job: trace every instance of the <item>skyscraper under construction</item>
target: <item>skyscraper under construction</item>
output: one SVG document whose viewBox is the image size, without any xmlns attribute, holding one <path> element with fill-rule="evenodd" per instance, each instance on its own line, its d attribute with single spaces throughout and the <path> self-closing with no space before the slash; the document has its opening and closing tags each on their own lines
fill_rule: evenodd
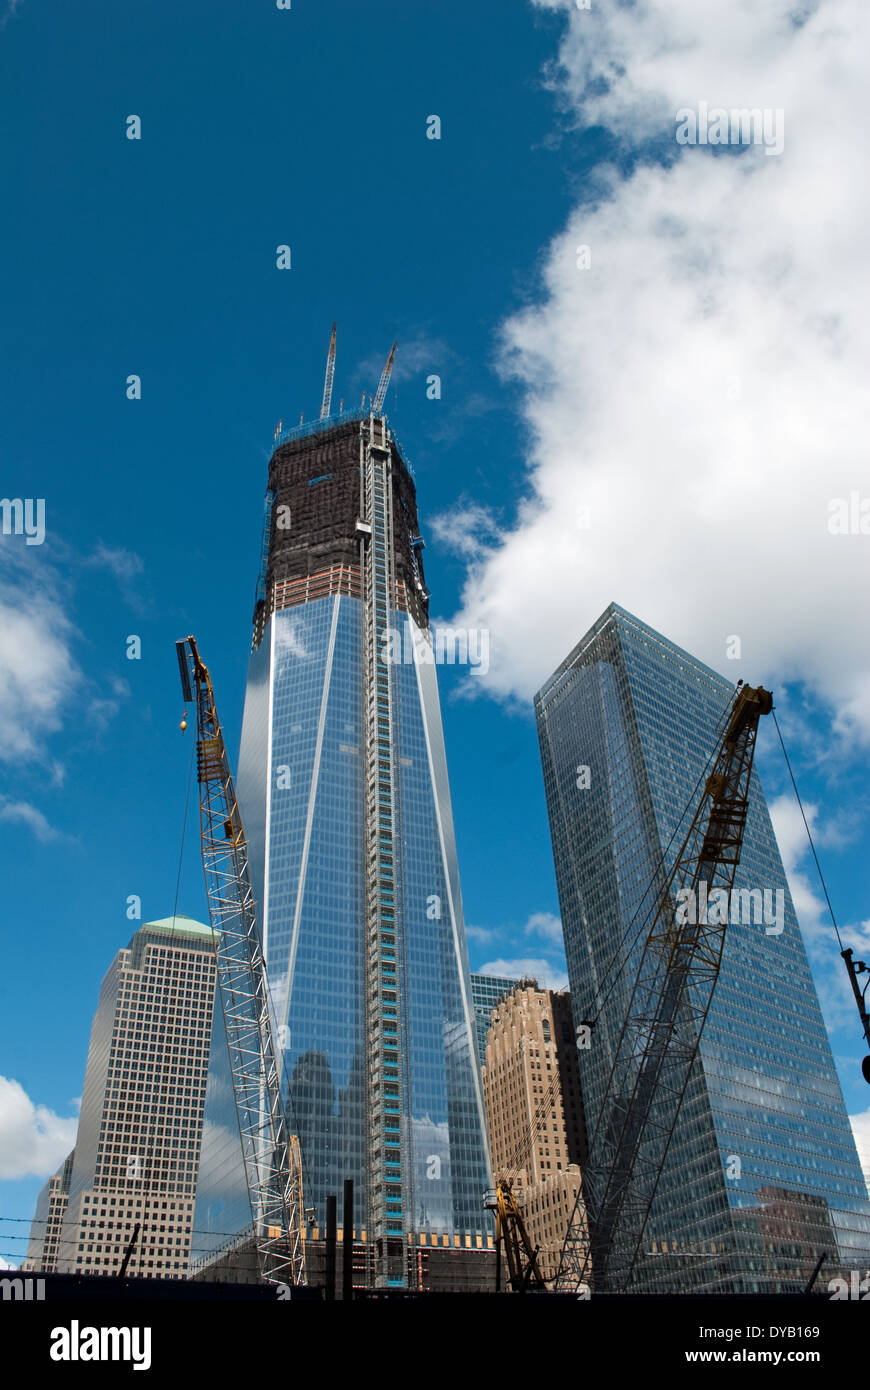
<svg viewBox="0 0 870 1390">
<path fill-rule="evenodd" d="M 288 1123 L 300 1142 L 308 1231 L 323 1232 L 327 1197 L 352 1177 L 356 1192 L 355 1238 L 369 1245 L 377 1284 L 404 1284 L 410 1276 L 409 1244 L 484 1249 L 491 1229 L 481 1201 L 488 1179 L 486 1132 L 444 744 L 429 627 L 414 479 L 376 398 L 375 405 L 277 433 L 269 467 L 264 531 L 237 782 L 287 1092 Z M 234 1230 L 226 1174 L 214 1146 L 205 1153 L 196 1225 L 223 1232 Z M 219 1085 L 213 1085 L 212 1124 L 221 1127 Z M 226 1132 L 232 1122 L 224 1086 Z"/>
</svg>

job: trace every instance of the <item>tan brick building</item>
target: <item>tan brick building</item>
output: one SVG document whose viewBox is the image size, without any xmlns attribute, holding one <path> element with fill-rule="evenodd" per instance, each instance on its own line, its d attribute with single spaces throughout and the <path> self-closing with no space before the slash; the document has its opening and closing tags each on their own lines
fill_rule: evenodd
<svg viewBox="0 0 870 1390">
<path fill-rule="evenodd" d="M 580 1186 L 585 1141 L 575 1038 L 568 993 L 540 989 L 536 980 L 522 980 L 493 1011 L 487 1039 L 484 1090 L 494 1178 L 510 1177 L 533 1246 L 539 1246 L 539 1265 L 545 1278 L 552 1279 L 557 1272 L 563 1240 Z"/>
</svg>

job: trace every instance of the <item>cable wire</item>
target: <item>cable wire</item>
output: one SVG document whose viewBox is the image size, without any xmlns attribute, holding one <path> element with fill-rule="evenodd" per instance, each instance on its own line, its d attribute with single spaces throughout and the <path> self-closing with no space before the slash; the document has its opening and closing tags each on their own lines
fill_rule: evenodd
<svg viewBox="0 0 870 1390">
<path fill-rule="evenodd" d="M 802 818 L 828 910 L 830 915 L 841 951 L 843 950 L 843 944 L 830 899 L 813 839 L 783 738 L 776 716 L 772 710 L 774 723 Z"/>
<path fill-rule="evenodd" d="M 196 740 L 192 738 L 185 801 L 181 835 L 179 857 L 172 918 L 174 934 L 180 888 L 184 848 L 189 817 L 189 808 Z"/>
</svg>

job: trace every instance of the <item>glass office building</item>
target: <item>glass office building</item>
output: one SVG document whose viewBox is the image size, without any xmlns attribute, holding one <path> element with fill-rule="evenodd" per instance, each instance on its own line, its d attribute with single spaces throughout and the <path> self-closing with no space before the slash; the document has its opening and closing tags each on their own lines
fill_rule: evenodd
<svg viewBox="0 0 870 1390">
<path fill-rule="evenodd" d="M 505 996 L 510 994 L 520 980 L 472 973 L 471 978 L 471 992 L 475 1015 L 478 1056 L 481 1067 L 485 1065 L 487 1037 L 491 1021 L 491 1013 Z"/>
<path fill-rule="evenodd" d="M 749 1292 L 790 1291 L 803 1287 L 823 1252 L 827 1258 L 822 1277 L 870 1266 L 870 1205 L 795 911 L 757 772 L 753 772 L 743 850 L 734 887 L 747 890 L 741 921 L 729 921 L 718 983 L 646 1231 L 635 1275 L 639 1288 Z M 652 911 L 700 799 L 703 769 L 721 742 L 724 714 L 734 694 L 730 683 L 613 603 L 539 691 L 535 703 L 575 1023 L 598 1017 L 590 1047 L 579 1050 L 584 1105 L 591 1147 L 602 1115 L 602 1100 Z"/>
<path fill-rule="evenodd" d="M 357 1239 L 373 1244 L 379 1284 L 404 1284 L 408 1276 L 407 1245 L 419 1239 L 465 1245 L 490 1232 L 481 1197 L 488 1183 L 486 1133 L 458 871 L 413 479 L 383 416 L 357 411 L 284 433 L 272 455 L 237 784 L 246 833 L 285 1083 L 289 1127 L 300 1139 L 308 1230 L 323 1233 L 327 1195 L 341 1196 L 344 1179 L 355 1180 Z M 227 1232 L 243 1211 L 240 1186 L 230 1178 L 227 1090 L 217 1055 L 208 1117 L 225 1133 L 225 1161 L 205 1150 L 197 1225 Z"/>
</svg>

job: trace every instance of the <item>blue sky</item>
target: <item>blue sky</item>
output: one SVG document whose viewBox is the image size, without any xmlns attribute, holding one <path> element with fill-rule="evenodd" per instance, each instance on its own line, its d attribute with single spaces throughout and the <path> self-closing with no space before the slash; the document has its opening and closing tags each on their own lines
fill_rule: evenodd
<svg viewBox="0 0 870 1390">
<path fill-rule="evenodd" d="M 472 965 L 545 961 L 555 981 L 563 968 L 546 814 L 529 696 L 612 598 L 730 675 L 723 633 L 745 633 L 742 677 L 773 683 L 803 792 L 813 811 L 836 910 L 860 942 L 867 912 L 866 675 L 847 621 L 861 536 L 807 553 L 788 508 L 778 517 L 749 477 L 741 481 L 767 532 L 735 522 L 731 473 L 697 446 L 704 434 L 690 405 L 698 342 L 680 306 L 697 230 L 679 205 L 684 183 L 740 212 L 736 155 L 672 149 L 672 132 L 627 62 L 625 100 L 595 95 L 612 53 L 660 51 L 659 35 L 576 13 L 566 0 L 385 3 L 294 0 L 293 11 L 238 1 L 62 6 L 22 0 L 0 29 L 0 185 L 2 189 L 0 494 L 46 499 L 46 542 L 0 541 L 0 818 L 6 927 L 0 1002 L 0 1121 L 8 1134 L 0 1217 L 29 1218 L 37 1189 L 69 1146 L 100 979 L 135 925 L 124 917 L 127 895 L 140 894 L 144 919 L 169 915 L 175 897 L 190 741 L 182 738 L 174 640 L 193 631 L 212 670 L 231 750 L 238 745 L 268 452 L 274 425 L 317 414 L 330 322 L 339 321 L 335 400 L 373 390 L 390 342 L 400 342 L 387 408 L 415 469 L 434 615 L 491 628 L 494 670 L 472 699 L 464 672 L 441 667 L 442 699 Z M 701 422 L 756 440 L 758 421 L 784 408 L 779 382 L 754 370 L 768 350 L 769 286 L 789 281 L 769 265 L 760 289 L 750 274 L 717 340 L 738 347 L 717 366 L 749 416 L 736 424 L 733 392 L 709 406 L 706 379 L 697 393 Z M 851 1114 L 866 1110 L 859 1036 L 787 802 L 777 819 Z M 736 586 L 732 608 L 700 617 L 670 574 L 679 552 L 702 599 L 704 555 L 720 531 Z M 634 564 L 608 539 L 592 449 L 607 462 Z M 829 362 L 837 332 L 804 326 L 807 338 L 789 337 L 795 377 Z M 183 857 L 178 911 L 203 918 L 205 907 L 195 830 Z M 799 163 L 783 182 L 781 260 L 804 213 Z M 636 384 L 629 410 L 607 396 L 616 361 L 629 379 L 639 354 L 656 395 Z M 786 793 L 784 766 L 768 737 L 759 754 L 769 800 Z M 761 200 L 790 158 L 741 160 Z M 689 522 L 679 509 L 692 488 L 670 468 L 685 453 L 705 499 Z M 683 269 L 661 247 L 669 215 L 685 220 Z M 702 40 L 683 15 L 713 100 L 725 75 L 708 67 Z M 866 484 L 844 445 L 832 489 Z M 573 261 L 585 227 L 593 237 L 593 277 L 583 281 Z M 0 1257 L 13 1258 L 27 1227 L 0 1223 Z M 676 342 L 659 358 L 654 332 L 674 306 Z M 807 438 L 828 428 L 818 390 L 807 405 Z M 578 477 L 592 503 L 593 530 L 577 532 Z M 840 270 L 832 267 L 818 297 L 840 313 Z M 764 35 L 771 74 L 795 35 Z M 838 350 L 847 384 L 857 347 L 846 323 Z M 813 556 L 813 579 L 788 569 L 795 548 Z M 736 579 L 755 563 L 761 584 L 754 602 Z M 728 279 L 714 240 L 703 274 Z M 813 458 L 800 459 L 801 492 L 814 490 Z M 858 418 L 853 399 L 836 394 L 837 420 Z M 623 454 L 605 460 L 603 415 Z M 291 245 L 293 270 L 276 269 L 276 246 Z M 752 16 L 744 15 L 746 53 L 759 49 Z M 141 116 L 142 140 L 125 139 L 127 115 Z M 129 374 L 141 376 L 142 400 L 125 399 Z M 426 118 L 441 116 L 442 140 L 426 140 Z M 442 400 L 426 399 L 429 374 L 442 377 Z M 126 659 L 131 634 L 141 637 L 142 660 Z M 784 620 L 811 596 L 804 625 Z"/>
</svg>

